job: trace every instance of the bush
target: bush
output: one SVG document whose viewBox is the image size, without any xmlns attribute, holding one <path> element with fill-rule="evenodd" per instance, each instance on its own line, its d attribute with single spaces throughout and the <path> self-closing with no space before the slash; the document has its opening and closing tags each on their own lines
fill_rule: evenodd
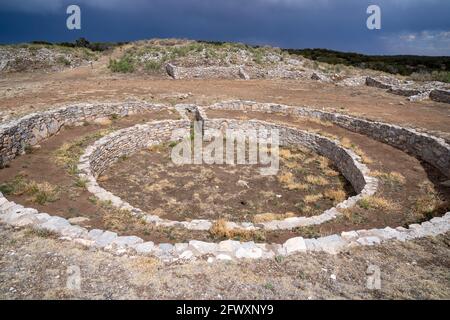
<svg viewBox="0 0 450 320">
<path fill-rule="evenodd" d="M 109 67 L 112 72 L 129 73 L 130 73 L 134 72 L 135 68 L 134 63 L 130 57 L 124 57 L 118 60 L 114 59 L 110 59 L 108 68 Z"/>
<path fill-rule="evenodd" d="M 160 69 L 162 65 L 163 64 L 159 61 L 148 61 L 145 65 L 145 70 L 150 71 L 156 71 Z"/>
</svg>

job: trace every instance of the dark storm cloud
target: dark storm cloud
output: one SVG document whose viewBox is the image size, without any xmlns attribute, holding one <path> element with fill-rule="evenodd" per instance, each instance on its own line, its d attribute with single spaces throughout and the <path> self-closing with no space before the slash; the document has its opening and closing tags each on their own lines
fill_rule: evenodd
<svg viewBox="0 0 450 320">
<path fill-rule="evenodd" d="M 340 50 L 384 54 L 407 53 L 415 54 L 450 55 L 450 1 L 446 0 L 266 0 L 129 0 L 70 0 L 0 0 L 0 43 L 29 41 L 38 39 L 56 41 L 72 40 L 81 36 L 98 41 L 134 40 L 156 37 L 181 37 L 212 40 L 240 41 L 256 44 L 269 44 L 284 47 L 322 47 Z M 65 10 L 69 4 L 78 4 L 82 11 L 82 31 L 68 31 L 65 26 L 66 15 Z M 378 31 L 371 31 L 366 28 L 366 10 L 369 4 L 378 4 L 382 11 L 382 29 Z"/>
</svg>

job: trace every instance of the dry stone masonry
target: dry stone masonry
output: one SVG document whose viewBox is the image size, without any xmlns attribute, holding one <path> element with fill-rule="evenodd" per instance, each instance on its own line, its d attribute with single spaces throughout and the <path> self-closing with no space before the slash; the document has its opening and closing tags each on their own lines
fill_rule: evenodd
<svg viewBox="0 0 450 320">
<path fill-rule="evenodd" d="M 186 243 L 171 244 L 147 242 L 137 236 L 119 236 L 111 231 L 95 229 L 91 230 L 73 225 L 66 219 L 39 212 L 35 209 L 27 208 L 8 200 L 0 192 L 0 221 L 20 228 L 25 226 L 51 231 L 59 234 L 61 239 L 75 242 L 84 246 L 106 250 L 116 254 L 148 255 L 157 257 L 166 262 L 181 261 L 189 261 L 205 257 L 210 261 L 227 261 L 235 259 L 269 259 L 279 256 L 286 256 L 297 253 L 320 252 L 335 254 L 357 246 L 371 246 L 393 240 L 404 241 L 422 237 L 439 235 L 450 231 L 450 212 L 420 224 L 414 224 L 404 227 L 349 231 L 324 237 L 306 239 L 299 237 L 288 239 L 284 244 L 269 244 L 228 240 L 217 243 L 211 243 L 193 240 Z M 346 128 L 369 136 L 409 152 L 440 169 L 443 174 L 449 177 L 450 155 L 450 147 L 440 139 L 408 129 L 396 126 L 323 111 L 270 104 L 260 104 L 252 102 L 232 101 L 213 105 L 209 107 L 217 109 L 252 110 L 267 112 L 283 112 L 308 117 L 313 117 L 329 121 Z M 161 105 L 139 104 L 117 104 L 100 106 L 79 105 L 31 115 L 1 126 L 0 130 L 2 163 L 6 163 L 22 152 L 25 145 L 38 142 L 55 133 L 64 125 L 73 124 L 114 113 L 122 115 L 150 108 L 161 108 Z M 95 176 L 120 155 L 153 143 L 158 143 L 166 139 L 170 130 L 189 126 L 189 120 L 184 119 L 177 121 L 170 120 L 154 122 L 121 130 L 98 141 L 86 151 L 80 160 L 80 169 L 84 170 L 91 188 L 95 186 Z M 375 185 L 366 179 L 367 171 L 355 161 L 357 157 L 347 150 L 337 147 L 334 141 L 286 127 L 279 127 L 282 131 L 283 143 L 302 143 L 338 162 L 342 161 L 340 169 L 359 192 L 373 192 Z M 202 110 L 198 109 L 197 117 L 203 119 L 206 126 L 217 127 L 225 123 L 229 126 L 253 126 L 257 125 L 272 126 L 276 125 L 259 121 L 249 121 L 245 122 L 225 119 L 208 120 Z M 146 139 L 127 141 L 138 133 Z M 181 111 L 187 108 L 179 107 Z"/>
<path fill-rule="evenodd" d="M 252 111 L 288 114 L 301 117 L 314 118 L 332 123 L 354 132 L 360 133 L 409 153 L 418 158 L 428 163 L 439 170 L 445 177 L 450 177 L 450 146 L 443 139 L 425 133 L 421 133 L 413 129 L 401 127 L 396 125 L 359 118 L 347 115 L 304 107 L 295 107 L 277 104 L 265 103 L 259 103 L 251 101 L 243 101 L 238 100 L 222 102 L 204 108 L 206 109 Z"/>
<path fill-rule="evenodd" d="M 361 197 L 373 195 L 377 188 L 377 179 L 369 175 L 369 170 L 361 161 L 360 157 L 350 150 L 343 149 L 337 141 L 333 141 L 322 136 L 260 121 L 245 121 L 218 119 L 208 120 L 203 108 L 192 105 L 178 105 L 174 108 L 180 112 L 182 118 L 187 118 L 186 111 L 195 114 L 195 119 L 203 121 L 206 135 L 209 129 L 220 129 L 225 126 L 231 129 L 249 130 L 254 129 L 279 129 L 282 145 L 303 145 L 330 159 L 350 182 L 358 194 L 317 216 L 311 217 L 292 217 L 284 220 L 267 222 L 256 224 L 245 222 L 240 223 L 228 222 L 228 228 L 249 230 L 266 229 L 270 230 L 281 229 L 291 229 L 303 226 L 317 225 L 336 218 L 341 213 L 337 210 L 354 206 Z M 150 145 L 164 142 L 169 140 L 172 131 L 178 129 L 188 129 L 190 124 L 186 119 L 179 121 L 159 121 L 120 130 L 98 140 L 94 145 L 87 148 L 85 154 L 81 156 L 79 166 L 80 177 L 88 181 L 87 189 L 102 201 L 107 201 L 118 208 L 127 210 L 144 218 L 147 222 L 166 227 L 178 226 L 193 230 L 209 230 L 213 225 L 214 221 L 202 219 L 196 219 L 182 222 L 162 219 L 157 216 L 145 214 L 142 210 L 133 206 L 99 186 L 96 179 L 103 171 L 119 158 L 130 154 Z"/>
<path fill-rule="evenodd" d="M 44 112 L 30 114 L 22 118 L 6 123 L 0 125 L 0 167 L 4 166 L 19 154 L 23 153 L 26 147 L 36 145 L 41 141 L 55 134 L 64 126 L 74 126 L 81 125 L 86 121 L 90 121 L 109 117 L 113 115 L 122 116 L 167 108 L 167 106 L 159 104 L 151 104 L 139 102 L 112 103 L 97 104 L 75 104 Z"/>
<path fill-rule="evenodd" d="M 394 78 L 384 76 L 375 78 L 371 77 L 366 77 L 366 85 L 382 89 L 387 89 L 387 92 L 397 95 L 408 97 L 409 101 L 421 101 L 429 98 L 434 101 L 446 103 L 450 103 L 450 89 L 449 85 L 441 82 L 435 81 L 419 84 L 412 81 L 400 81 Z"/>
</svg>

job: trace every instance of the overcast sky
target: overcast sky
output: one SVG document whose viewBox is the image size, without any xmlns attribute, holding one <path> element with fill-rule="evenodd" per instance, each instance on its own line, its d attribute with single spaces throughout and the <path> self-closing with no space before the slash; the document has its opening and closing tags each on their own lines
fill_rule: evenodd
<svg viewBox="0 0 450 320">
<path fill-rule="evenodd" d="M 450 0 L 77 0 L 0 0 L 0 43 L 16 43 L 36 40 L 59 41 L 71 41 L 80 37 L 84 37 L 92 41 L 128 41 L 142 39 L 175 37 L 182 38 L 245 42 L 252 44 L 266 44 L 288 48 L 324 48 L 373 54 L 403 54 L 450 55 Z M 81 9 L 81 30 L 67 30 L 66 25 L 66 7 L 71 4 L 78 4 Z M 368 30 L 366 26 L 367 8 L 370 4 L 377 4 L 381 7 L 382 19 L 381 30 Z"/>
</svg>

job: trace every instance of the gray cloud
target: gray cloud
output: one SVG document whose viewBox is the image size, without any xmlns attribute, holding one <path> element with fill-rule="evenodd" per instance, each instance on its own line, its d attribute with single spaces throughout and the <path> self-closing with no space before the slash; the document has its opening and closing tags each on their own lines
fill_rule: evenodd
<svg viewBox="0 0 450 320">
<path fill-rule="evenodd" d="M 389 53 L 414 52 L 432 54 L 450 54 L 446 40 L 437 36 L 433 38 L 419 37 L 422 32 L 438 35 L 442 32 L 450 31 L 450 1 L 446 0 L 252 0 L 73 0 L 0 0 L 0 42 L 22 41 L 40 39 L 70 40 L 77 36 L 84 36 L 90 39 L 100 40 L 130 40 L 155 37 L 183 37 L 200 39 L 242 41 L 258 44 L 270 44 L 285 47 L 323 47 L 340 50 L 374 53 Z M 66 6 L 73 3 L 79 4 L 82 11 L 82 31 L 77 33 L 66 31 L 64 22 Z M 382 12 L 382 31 L 369 31 L 365 26 L 367 6 L 373 3 L 380 5 Z M 416 35 L 416 41 L 410 41 L 407 35 Z"/>
</svg>

